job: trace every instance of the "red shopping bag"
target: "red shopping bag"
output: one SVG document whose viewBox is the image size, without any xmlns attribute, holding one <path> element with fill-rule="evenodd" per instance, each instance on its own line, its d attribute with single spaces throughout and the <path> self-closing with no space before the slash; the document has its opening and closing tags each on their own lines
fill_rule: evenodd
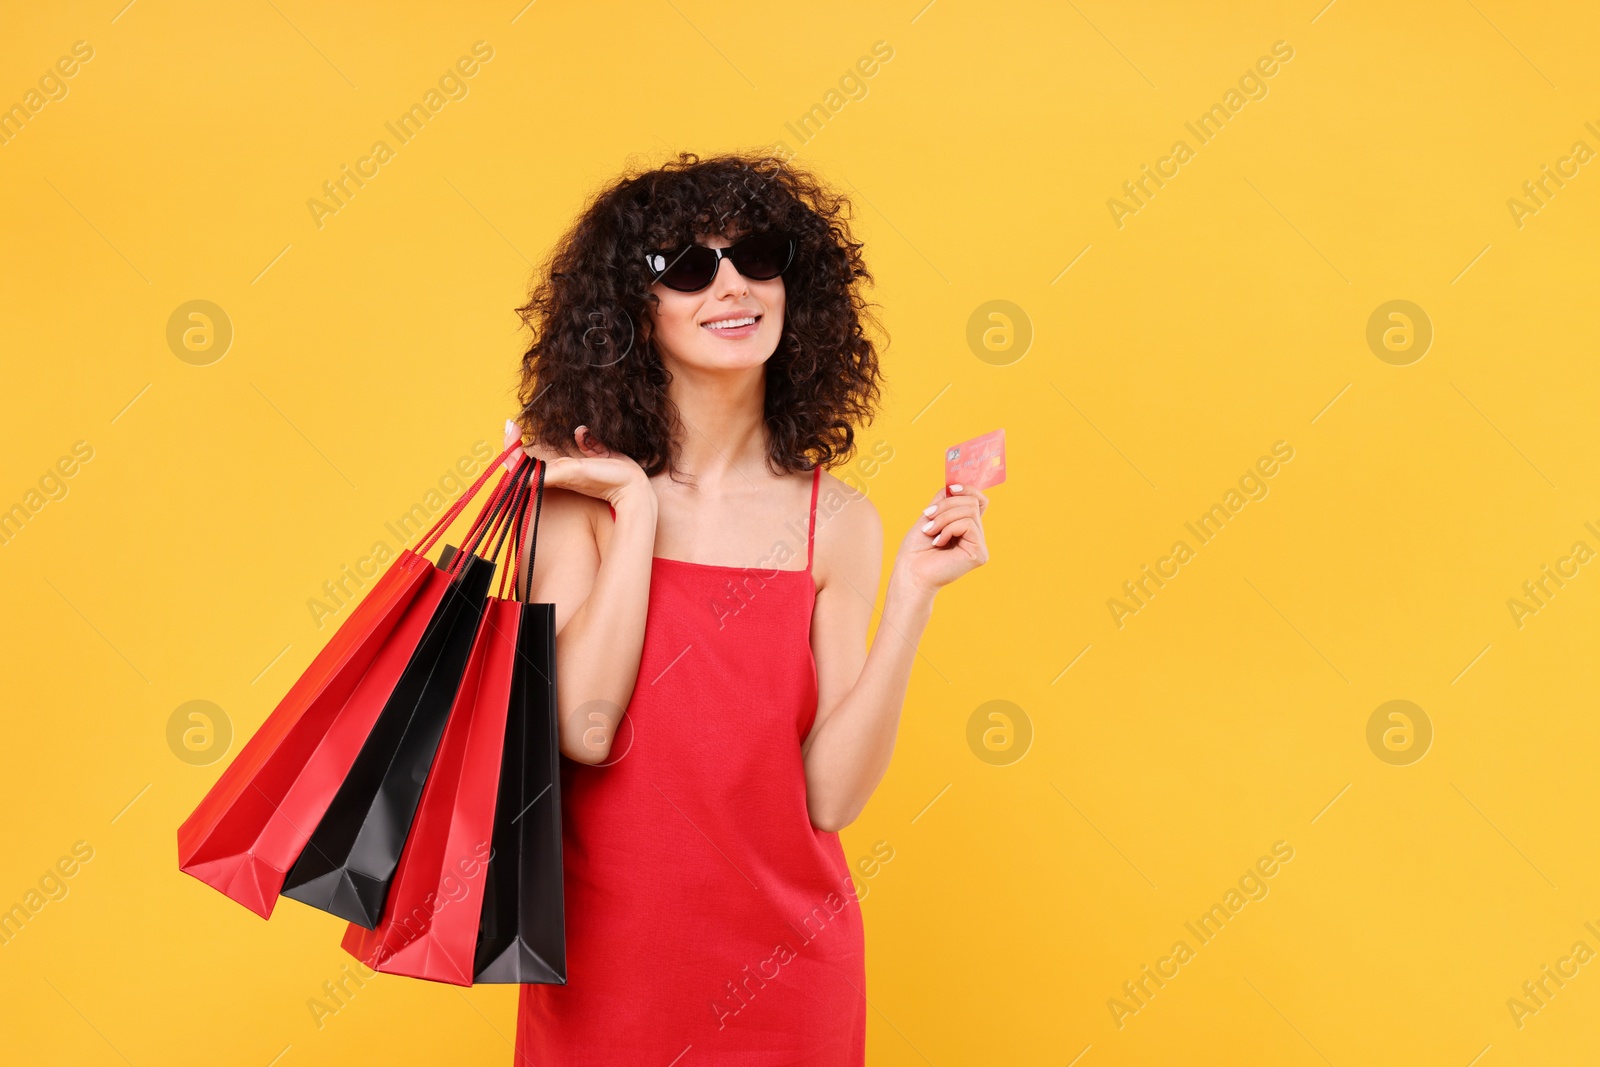
<svg viewBox="0 0 1600 1067">
<path fill-rule="evenodd" d="M 474 641 L 469 663 L 402 851 L 381 920 L 374 930 L 351 922 L 342 947 L 377 971 L 466 986 L 472 985 L 494 824 L 523 607 L 515 598 L 521 559 L 521 537 L 529 494 L 524 466 L 518 470 L 518 487 L 508 514 L 514 517 L 499 534 L 511 533 L 513 566 L 502 570 L 500 596 L 490 599 Z M 508 578 L 513 599 L 504 599 Z"/>
<path fill-rule="evenodd" d="M 441 517 L 415 550 L 403 549 L 177 831 L 180 868 L 265 918 L 270 916 L 285 878 L 321 818 L 421 636 L 448 584 L 447 576 L 424 557 L 433 544 L 517 445 L 510 446 Z"/>
</svg>

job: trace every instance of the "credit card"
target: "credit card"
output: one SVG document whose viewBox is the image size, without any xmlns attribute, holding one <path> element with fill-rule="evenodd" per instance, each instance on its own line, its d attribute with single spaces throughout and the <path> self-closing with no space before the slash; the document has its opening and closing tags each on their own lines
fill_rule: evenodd
<svg viewBox="0 0 1600 1067">
<path fill-rule="evenodd" d="M 986 489 L 1005 480 L 1006 474 L 1004 428 L 1000 428 L 947 449 L 944 474 L 947 486 L 959 484 L 966 488 Z"/>
</svg>

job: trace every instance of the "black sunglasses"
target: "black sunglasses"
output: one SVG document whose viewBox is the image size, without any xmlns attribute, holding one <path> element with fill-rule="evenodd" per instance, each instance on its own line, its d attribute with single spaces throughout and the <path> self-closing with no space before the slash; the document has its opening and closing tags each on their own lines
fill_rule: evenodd
<svg viewBox="0 0 1600 1067">
<path fill-rule="evenodd" d="M 698 244 L 691 244 L 675 252 L 646 254 L 646 262 L 653 274 L 652 283 L 658 282 L 676 291 L 691 293 L 707 288 L 714 281 L 723 258 L 729 259 L 739 273 L 747 279 L 762 281 L 777 278 L 791 265 L 796 249 L 794 238 L 778 232 L 766 232 L 748 236 L 725 248 L 712 248 Z"/>
</svg>

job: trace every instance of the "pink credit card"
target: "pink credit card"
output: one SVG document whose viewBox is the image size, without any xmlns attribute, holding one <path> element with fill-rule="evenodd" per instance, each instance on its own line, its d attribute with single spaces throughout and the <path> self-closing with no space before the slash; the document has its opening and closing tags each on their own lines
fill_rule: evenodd
<svg viewBox="0 0 1600 1067">
<path fill-rule="evenodd" d="M 984 489 L 1005 481 L 1006 474 L 1004 428 L 1001 428 L 947 449 L 945 464 L 945 480 L 947 486 L 959 484 L 966 488 Z"/>
</svg>

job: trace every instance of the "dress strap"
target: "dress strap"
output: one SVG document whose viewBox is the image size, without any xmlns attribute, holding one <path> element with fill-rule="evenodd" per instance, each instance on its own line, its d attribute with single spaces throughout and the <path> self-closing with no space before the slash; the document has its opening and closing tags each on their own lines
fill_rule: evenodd
<svg viewBox="0 0 1600 1067">
<path fill-rule="evenodd" d="M 809 574 L 812 568 L 816 509 L 820 481 L 821 469 L 820 464 L 814 468 L 813 483 L 810 504 L 808 524 L 808 552 L 806 570 Z"/>
</svg>

